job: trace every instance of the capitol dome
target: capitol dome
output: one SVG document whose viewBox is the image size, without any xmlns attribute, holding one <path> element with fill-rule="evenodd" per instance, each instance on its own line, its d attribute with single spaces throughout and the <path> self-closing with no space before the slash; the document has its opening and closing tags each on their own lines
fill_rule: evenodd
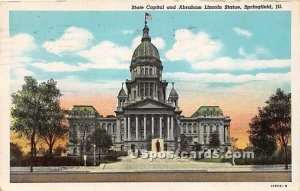
<svg viewBox="0 0 300 191">
<path fill-rule="evenodd" d="M 135 50 L 133 54 L 131 62 L 130 69 L 132 69 L 137 65 L 141 64 L 145 65 L 144 64 L 156 65 L 162 68 L 162 66 L 159 53 L 157 48 L 151 42 L 151 38 L 149 35 L 149 29 L 147 25 L 145 25 L 143 31 L 143 36 L 141 40 L 141 42 Z"/>
</svg>

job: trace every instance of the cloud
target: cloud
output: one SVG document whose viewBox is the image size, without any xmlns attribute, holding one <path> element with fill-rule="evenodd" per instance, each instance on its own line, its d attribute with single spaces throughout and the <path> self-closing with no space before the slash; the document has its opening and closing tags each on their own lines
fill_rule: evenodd
<svg viewBox="0 0 300 191">
<path fill-rule="evenodd" d="M 249 31 L 244 29 L 242 29 L 238 27 L 234 27 L 233 29 L 232 27 L 233 32 L 238 35 L 248 38 L 251 38 L 253 34 Z"/>
<path fill-rule="evenodd" d="M 21 33 L 16 35 L 9 38 L 7 43 L 6 49 L 2 50 L 5 58 L 9 58 L 8 62 L 10 66 L 10 70 L 12 73 L 12 77 L 18 80 L 23 80 L 23 77 L 29 75 L 33 75 L 35 74 L 31 71 L 30 71 L 25 67 L 33 60 L 27 55 L 36 48 L 36 45 L 33 36 L 30 35 L 26 33 Z"/>
<path fill-rule="evenodd" d="M 262 69 L 279 68 L 290 67 L 292 61 L 288 60 L 276 59 L 265 60 L 249 59 L 235 59 L 228 57 L 220 57 L 213 60 L 191 63 L 192 67 L 193 68 L 199 70 L 224 70 L 228 71 L 241 70 L 249 70 Z"/>
<path fill-rule="evenodd" d="M 129 34 L 133 34 L 134 32 L 134 30 L 122 30 L 121 33 L 126 35 Z"/>
<path fill-rule="evenodd" d="M 194 82 L 211 83 L 245 83 L 253 81 L 272 81 L 276 80 L 283 81 L 289 81 L 290 79 L 290 72 L 286 73 L 268 73 L 248 74 L 235 75 L 227 73 L 218 73 L 214 74 L 210 73 L 193 73 L 179 72 L 176 72 L 172 73 L 165 73 L 164 76 L 169 79 L 172 79 L 180 81 L 188 81 L 192 83 Z"/>
<path fill-rule="evenodd" d="M 222 49 L 223 45 L 220 41 L 216 40 L 213 40 L 207 33 L 201 32 L 195 34 L 191 31 L 187 29 L 180 29 L 175 31 L 175 42 L 173 45 L 172 49 L 167 52 L 166 55 L 167 58 L 172 61 L 185 60 L 191 63 L 194 62 L 211 59 L 218 54 L 221 49 Z"/>
<path fill-rule="evenodd" d="M 240 47 L 238 51 L 239 55 L 248 59 L 255 59 L 259 56 L 267 56 L 267 57 L 271 55 L 271 52 L 266 48 L 258 46 L 253 53 L 247 53 L 244 48 L 245 47 Z"/>
<path fill-rule="evenodd" d="M 78 51 L 84 49 L 88 46 L 90 42 L 93 38 L 93 35 L 88 31 L 82 28 L 74 27 L 71 27 L 67 28 L 59 39 L 52 41 L 46 41 L 43 45 L 44 48 L 49 52 L 59 55 L 66 53 L 70 53 Z"/>
<path fill-rule="evenodd" d="M 130 60 L 132 55 L 132 53 L 131 49 L 125 46 L 122 46 L 110 41 L 104 41 L 87 50 L 79 51 L 77 54 L 89 60 L 92 63 L 86 64 L 81 64 L 82 67 L 95 68 L 105 68 L 118 69 L 122 69 L 127 68 L 128 70 Z"/>
<path fill-rule="evenodd" d="M 73 65 L 67 64 L 63 62 L 50 62 L 48 63 L 33 63 L 32 66 L 33 66 L 48 72 L 66 72 L 66 71 L 70 72 L 79 71 L 84 71 L 88 69 L 78 65 Z"/>
<path fill-rule="evenodd" d="M 163 38 L 159 37 L 153 37 L 155 38 L 151 38 L 151 41 L 154 46 L 158 49 L 160 49 L 160 50 L 165 48 L 165 42 Z M 134 50 L 141 42 L 141 40 L 142 36 L 138 36 L 134 38 L 132 42 L 132 45 L 131 48 L 133 52 Z"/>
</svg>

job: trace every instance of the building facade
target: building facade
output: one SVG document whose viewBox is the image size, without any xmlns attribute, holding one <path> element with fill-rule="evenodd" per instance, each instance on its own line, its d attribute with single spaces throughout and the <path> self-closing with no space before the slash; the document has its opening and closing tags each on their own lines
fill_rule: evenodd
<svg viewBox="0 0 300 191">
<path fill-rule="evenodd" d="M 230 123 L 231 119 L 227 116 L 224 116 L 222 110 L 217 106 L 202 106 L 190 117 L 181 116 L 181 110 L 178 104 L 179 97 L 173 82 L 171 91 L 167 95 L 167 87 L 169 83 L 162 79 L 163 66 L 157 48 L 152 44 L 148 26 L 145 24 L 143 31 L 143 36 L 140 44 L 135 50 L 132 57 L 130 68 L 131 79 L 126 81 L 119 92 L 117 98 L 117 107 L 114 115 L 104 117 L 98 113 L 93 106 L 83 105 L 74 105 L 72 109 L 68 112 L 67 117 L 69 124 L 69 132 L 68 155 L 78 155 L 83 152 L 89 152 L 89 149 L 85 146 L 88 141 L 88 135 L 92 134 L 97 128 L 103 128 L 111 135 L 113 143 L 113 149 L 123 151 L 139 149 L 149 149 L 152 139 L 162 139 L 164 143 L 163 150 L 173 150 L 180 148 L 180 144 L 182 135 L 186 136 L 192 149 L 195 145 L 200 144 L 202 151 L 208 148 L 210 134 L 214 132 L 218 133 L 220 140 L 220 150 L 228 150 L 230 146 Z"/>
</svg>

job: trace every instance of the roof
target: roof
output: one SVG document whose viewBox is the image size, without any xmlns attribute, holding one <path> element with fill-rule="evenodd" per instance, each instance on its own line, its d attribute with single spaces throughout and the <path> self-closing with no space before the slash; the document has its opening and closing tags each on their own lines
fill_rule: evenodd
<svg viewBox="0 0 300 191">
<path fill-rule="evenodd" d="M 201 106 L 191 117 L 207 116 L 223 116 L 223 113 L 219 106 Z"/>
<path fill-rule="evenodd" d="M 135 50 L 132 57 L 132 61 L 134 61 L 139 58 L 155 58 L 159 60 L 160 58 L 159 52 L 158 51 L 156 47 L 149 41 L 144 41 L 139 44 L 139 45 Z"/>
<path fill-rule="evenodd" d="M 127 95 L 124 89 L 123 90 L 123 86 L 122 89 L 119 91 L 118 96 L 119 97 L 127 97 Z"/>
<path fill-rule="evenodd" d="M 99 114 L 95 108 L 93 106 L 89 105 L 73 105 L 72 109 L 70 111 L 75 115 L 79 115 L 94 116 L 99 116 Z"/>
<path fill-rule="evenodd" d="M 178 97 L 178 93 L 177 92 L 173 87 L 170 92 L 169 97 Z"/>
</svg>

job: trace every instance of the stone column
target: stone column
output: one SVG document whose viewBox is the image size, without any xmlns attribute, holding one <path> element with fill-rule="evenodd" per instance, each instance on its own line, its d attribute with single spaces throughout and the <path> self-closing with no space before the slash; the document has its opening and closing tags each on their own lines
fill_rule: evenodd
<svg viewBox="0 0 300 191">
<path fill-rule="evenodd" d="M 152 128 L 151 126 L 152 130 L 152 136 L 154 136 L 154 116 L 152 116 Z"/>
<path fill-rule="evenodd" d="M 188 133 L 188 123 L 184 124 L 186 125 L 186 133 Z"/>
<path fill-rule="evenodd" d="M 225 125 L 224 127 L 224 142 L 226 145 L 227 141 L 227 129 L 226 131 L 227 127 Z"/>
<path fill-rule="evenodd" d="M 170 118 L 168 115 L 167 120 L 167 138 L 169 141 L 170 137 Z"/>
<path fill-rule="evenodd" d="M 124 117 L 124 140 L 127 140 L 127 117 Z"/>
<path fill-rule="evenodd" d="M 135 137 L 137 141 L 138 139 L 138 126 L 139 124 L 138 115 L 136 115 L 136 128 L 135 126 L 136 130 L 136 136 Z"/>
<path fill-rule="evenodd" d="M 227 126 L 227 133 L 228 139 L 228 143 L 230 143 L 230 128 L 231 127 Z"/>
<path fill-rule="evenodd" d="M 120 142 L 121 140 L 121 134 L 120 127 L 121 125 L 120 124 L 120 120 L 121 119 L 117 118 L 116 125 L 116 142 Z"/>
<path fill-rule="evenodd" d="M 219 127 L 220 141 L 221 146 L 223 143 L 224 145 L 224 134 L 223 136 L 224 130 L 223 131 L 224 126 L 221 125 Z"/>
<path fill-rule="evenodd" d="M 131 140 L 131 134 L 130 127 L 131 129 L 130 124 L 131 126 L 130 121 L 130 116 L 128 116 L 128 140 Z"/>
<path fill-rule="evenodd" d="M 171 139 L 174 140 L 174 120 L 172 115 L 171 120 Z"/>
<path fill-rule="evenodd" d="M 146 123 L 147 125 L 146 120 L 146 114 L 144 117 L 144 139 L 146 139 Z"/>
<path fill-rule="evenodd" d="M 162 117 L 159 117 L 160 123 L 160 130 L 159 128 L 160 132 L 160 136 L 158 137 L 162 138 Z"/>
<path fill-rule="evenodd" d="M 198 127 L 198 133 L 199 137 L 198 142 L 201 144 L 203 144 L 203 128 L 199 122 Z"/>
</svg>

